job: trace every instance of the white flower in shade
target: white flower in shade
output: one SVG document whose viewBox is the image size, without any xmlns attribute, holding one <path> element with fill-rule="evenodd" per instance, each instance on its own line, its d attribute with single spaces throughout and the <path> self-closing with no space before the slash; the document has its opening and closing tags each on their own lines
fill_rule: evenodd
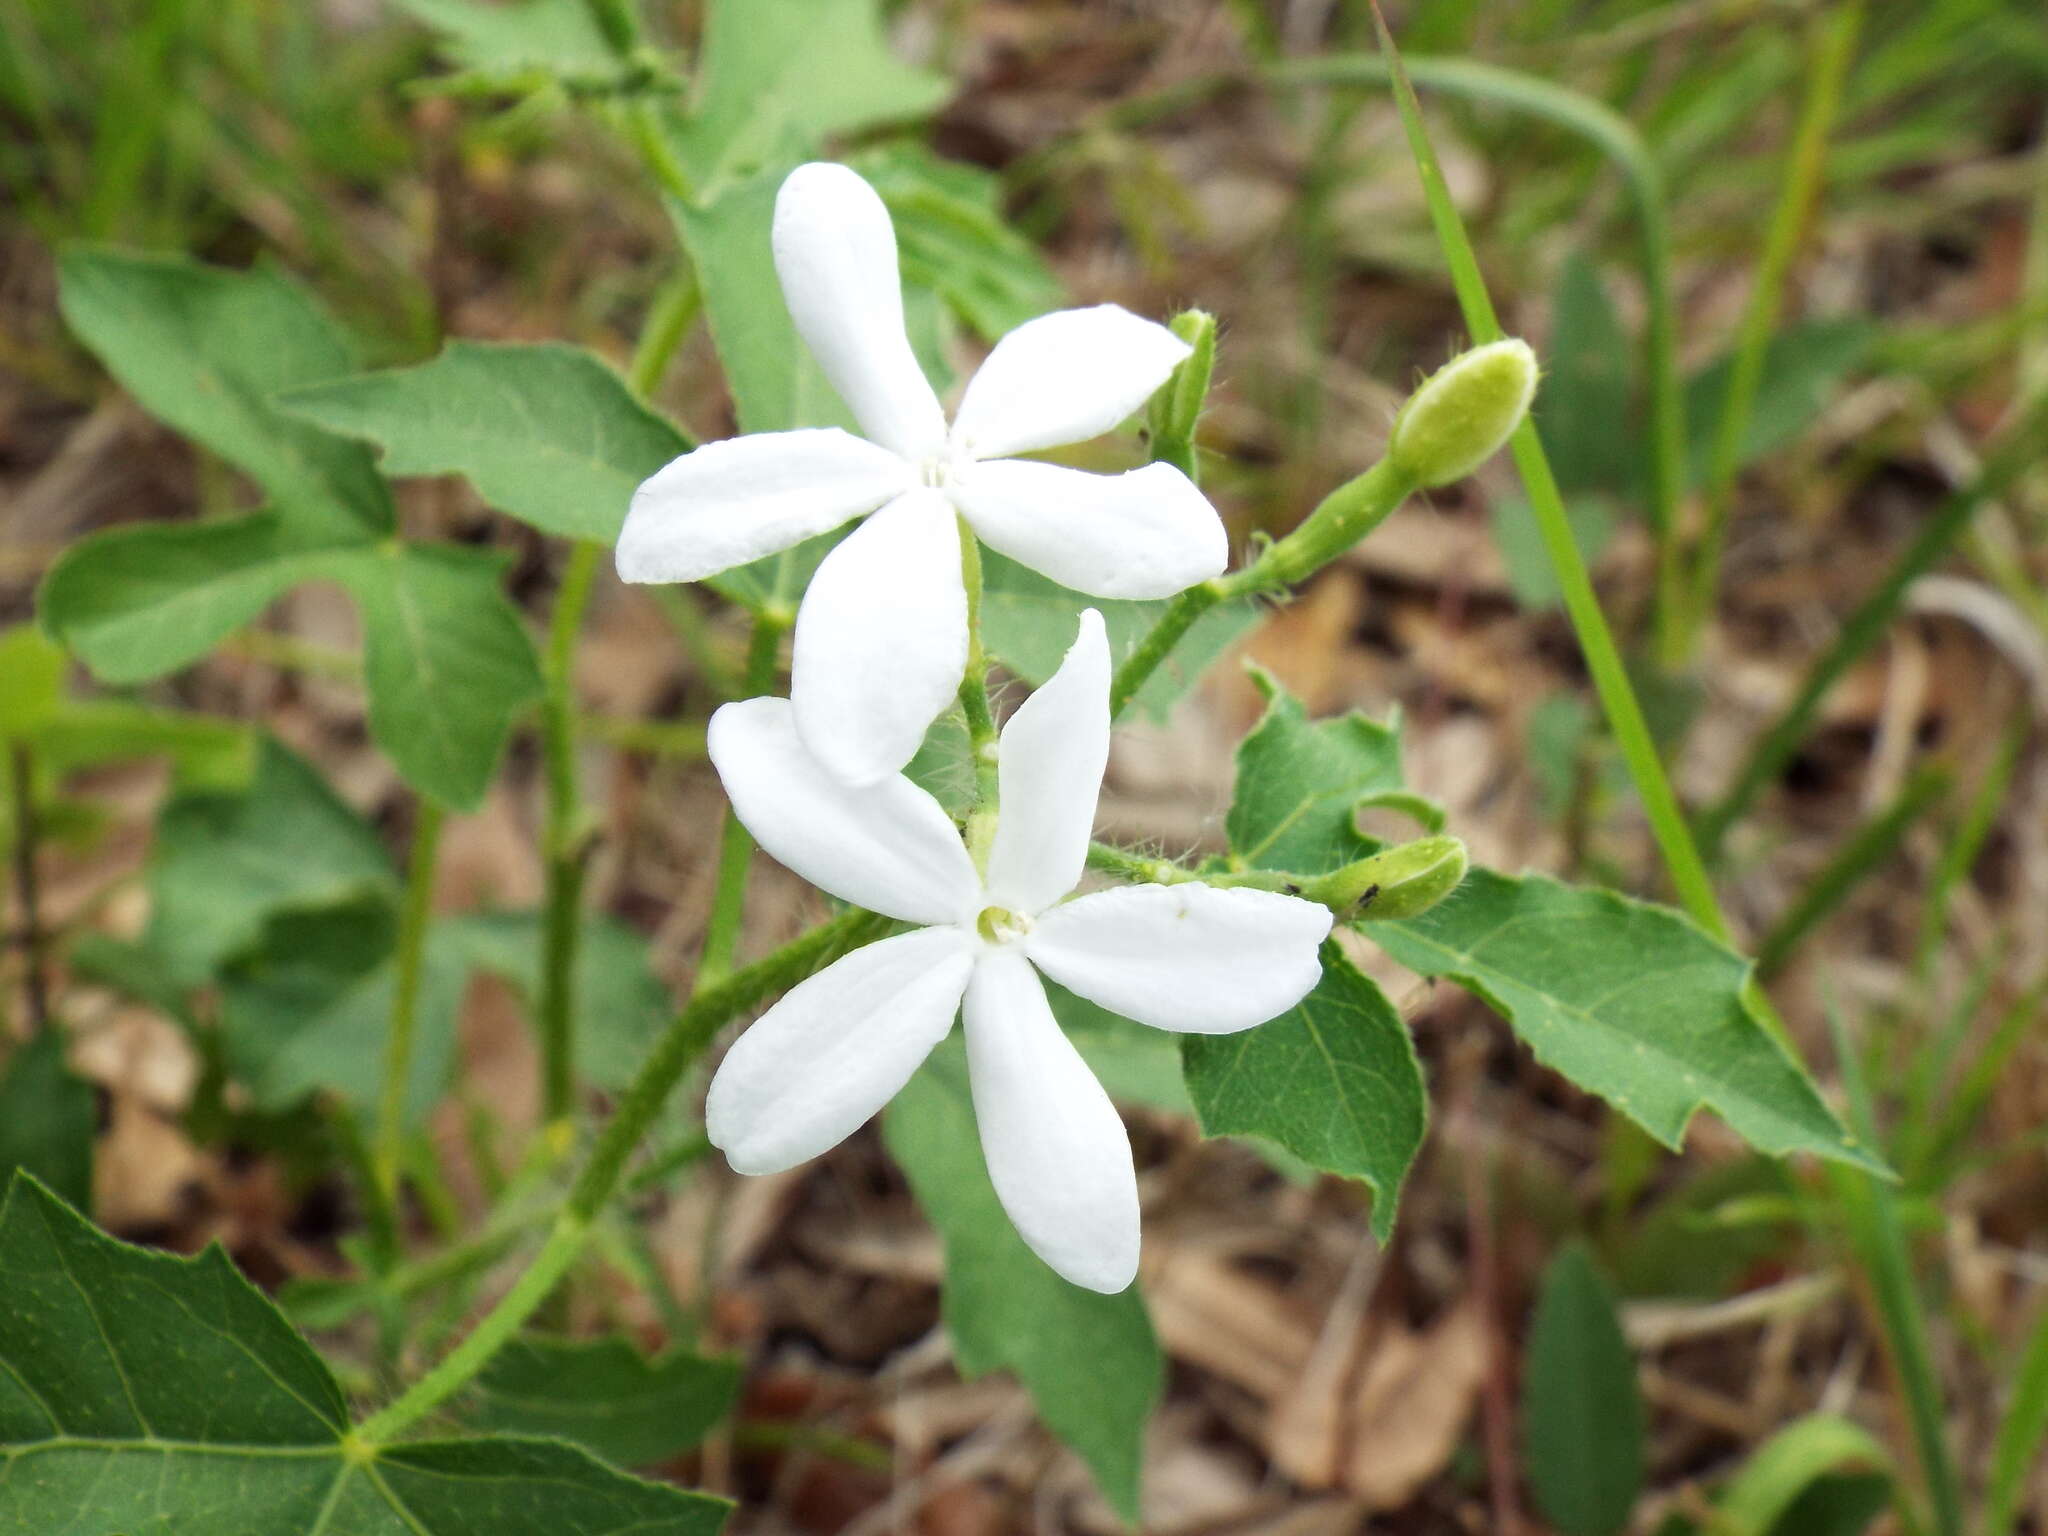
<svg viewBox="0 0 2048 1536">
<path fill-rule="evenodd" d="M 959 686 L 968 652 L 968 627 L 959 538 L 962 519 L 982 543 L 1071 588 L 1105 598 L 1162 598 L 1222 572 L 1229 556 L 1220 518 L 1187 476 L 1165 463 L 1107 476 L 1011 457 L 1097 437 L 1134 413 L 1190 351 L 1169 329 L 1109 304 L 1040 316 L 1004 336 L 969 383 L 950 427 L 905 335 L 894 229 L 882 200 L 856 172 L 816 162 L 794 170 L 779 189 L 771 241 L 777 270 L 794 324 L 866 436 L 830 428 L 754 434 L 706 444 L 670 463 L 637 489 L 617 546 L 618 574 L 629 582 L 690 582 L 763 557 L 865 515 L 869 520 L 834 549 L 814 574 L 795 626 L 791 693 L 797 730 L 818 761 L 847 783 L 872 784 L 901 769 Z"/>
<path fill-rule="evenodd" d="M 1005 1210 L 1028 1245 L 1069 1281 L 1103 1292 L 1121 1291 L 1136 1275 L 1140 1214 L 1130 1147 L 1116 1109 L 1054 1019 L 1037 971 L 1113 1013 L 1162 1029 L 1210 1034 L 1240 1031 L 1288 1009 L 1315 985 L 1331 916 L 1323 906 L 1277 893 L 1193 884 L 1123 886 L 1065 900 L 1081 876 L 1109 743 L 1109 655 L 1100 617 L 1091 610 L 1059 671 L 1018 709 L 1001 734 L 998 817 L 984 877 L 939 802 L 902 775 L 857 788 L 825 771 L 799 738 L 788 701 L 765 697 L 723 706 L 709 724 L 709 751 L 740 819 L 771 855 L 818 886 L 858 906 L 921 926 L 854 951 L 793 989 L 735 1042 L 710 1085 L 705 1127 L 736 1171 L 755 1175 L 786 1169 L 830 1149 L 884 1106 L 949 1031 L 963 1002 L 972 1095 L 988 1170 Z"/>
</svg>

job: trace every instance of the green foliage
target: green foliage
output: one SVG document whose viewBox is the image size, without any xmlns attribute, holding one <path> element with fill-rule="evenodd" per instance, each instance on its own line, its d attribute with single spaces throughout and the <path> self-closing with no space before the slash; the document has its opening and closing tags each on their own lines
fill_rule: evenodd
<svg viewBox="0 0 2048 1536">
<path fill-rule="evenodd" d="M 1027 1248 L 1003 1212 L 982 1161 L 965 1071 L 965 1056 L 956 1037 L 942 1045 L 891 1103 L 884 1120 L 884 1138 L 945 1245 L 944 1313 L 959 1370 L 970 1379 L 996 1369 L 1010 1369 L 1028 1389 L 1046 1426 L 1084 1457 L 1103 1492 L 1127 1519 L 1137 1520 L 1144 1426 L 1163 1388 L 1164 1363 L 1137 1288 L 1114 1295 L 1094 1293 L 1062 1280 Z"/>
<path fill-rule="evenodd" d="M 1714 1530 L 1727 1536 L 1769 1536 L 1772 1532 L 1802 1536 L 1820 1526 L 1792 1523 L 1792 1511 L 1825 1480 L 1849 1472 L 1889 1472 L 1890 1460 L 1882 1445 L 1857 1423 L 1830 1415 L 1813 1414 L 1787 1425 L 1748 1458 L 1716 1502 Z M 1838 1486 L 1822 1499 L 1828 1507 L 1859 1496 Z M 1840 1518 L 1829 1508 L 1816 1511 L 1824 1518 Z"/>
<path fill-rule="evenodd" d="M 48 1025 L 0 1059 L 0 1180 L 8 1180 L 17 1168 L 35 1176 L 69 1203 L 84 1209 L 91 1204 L 95 1097 L 92 1088 L 73 1074 L 66 1063 L 64 1034 L 54 1025 Z"/>
<path fill-rule="evenodd" d="M 1834 396 L 1845 376 L 1863 360 L 1878 332 L 1866 319 L 1853 319 L 1807 321 L 1777 330 L 1766 346 L 1755 401 L 1735 459 L 1738 468 L 1752 464 L 1804 434 Z M 1687 381 L 1685 396 L 1688 452 L 1687 486 L 1694 489 L 1706 480 L 1722 400 L 1730 382 L 1732 359 L 1723 356 Z"/>
<path fill-rule="evenodd" d="M 1475 868 L 1454 895 L 1420 917 L 1370 925 L 1371 936 L 1393 957 L 1423 975 L 1454 978 L 1494 1007 L 1547 1065 L 1619 1108 L 1665 1144 L 1677 1146 L 1692 1112 L 1705 1104 L 1761 1149 L 1777 1153 L 1800 1150 L 1865 1167 L 1883 1165 L 1841 1127 L 1800 1068 L 1750 1014 L 1742 999 L 1749 965 L 1679 914 L 1605 891 L 1574 888 L 1540 876 L 1512 878 Z M 1317 723 L 1268 681 L 1268 713 L 1239 749 L 1239 789 L 1226 824 L 1235 856 L 1251 866 L 1320 875 L 1370 853 L 1377 846 L 1355 828 L 1355 811 L 1400 790 L 1397 733 L 1355 716 Z"/>
<path fill-rule="evenodd" d="M 464 1406 L 464 1417 L 479 1429 L 544 1436 L 569 1441 L 606 1460 L 626 1467 L 649 1466 L 695 1445 L 734 1405 L 740 1385 L 740 1363 L 730 1357 L 710 1358 L 678 1351 L 646 1359 L 622 1336 L 577 1341 L 530 1334 L 505 1346 L 484 1370 Z"/>
<path fill-rule="evenodd" d="M 638 483 L 692 446 L 686 438 L 634 399 L 625 382 L 594 354 L 558 344 L 524 344 L 453 341 L 433 360 L 415 366 L 369 373 L 294 391 L 281 401 L 286 410 L 338 435 L 363 439 L 383 449 L 383 472 L 395 476 L 458 473 L 470 480 L 486 503 L 549 534 L 613 543 Z"/>
<path fill-rule="evenodd" d="M 569 1529 L 598 1536 L 713 1536 L 726 1508 L 719 1500 L 629 1478 L 558 1442 L 502 1437 L 371 1447 L 351 1436 L 341 1391 L 317 1355 L 216 1247 L 187 1261 L 119 1244 L 98 1232 L 30 1178 L 15 1176 L 0 1208 L 0 1406 L 0 1529 L 26 1536 L 120 1536 L 141 1530 L 258 1536 L 551 1536 Z"/>
<path fill-rule="evenodd" d="M 60 267 L 66 320 L 145 407 L 249 474 L 275 501 L 269 512 L 193 524 L 116 529 L 77 544 L 51 569 L 39 598 L 42 623 L 105 681 L 138 683 L 194 661 L 284 591 L 307 580 L 334 580 L 349 589 L 363 615 L 372 732 L 414 786 L 451 807 L 478 803 L 516 716 L 541 686 L 531 643 L 499 584 L 500 558 L 484 552 L 402 544 L 393 539 L 392 501 L 364 446 L 323 431 L 280 410 L 277 396 L 354 370 L 343 335 L 306 295 L 270 266 L 237 273 L 181 261 L 82 248 L 67 252 Z"/>
<path fill-rule="evenodd" d="M 1531 1324 L 1524 1368 L 1521 1415 L 1527 1476 L 1543 1514 L 1563 1536 L 1614 1536 L 1624 1529 L 1643 1484 L 1645 1469 L 1645 1417 L 1636 1382 L 1634 1363 L 1620 1325 L 1612 1293 L 1582 1245 L 1563 1248 L 1546 1270 Z"/>
<path fill-rule="evenodd" d="M 458 66 L 488 78 L 524 77 L 534 72 L 567 75 L 604 74 L 617 68 L 613 53 L 583 0 L 516 0 L 502 4 L 480 3 L 476 0 L 396 0 L 397 7 L 441 33 L 443 50 Z"/>
<path fill-rule="evenodd" d="M 1361 1179 L 1373 1190 L 1373 1229 L 1383 1242 L 1391 1235 L 1403 1180 L 1423 1139 L 1427 1116 L 1426 1088 L 1408 1031 L 1378 986 L 1353 966 L 1333 940 L 1322 951 L 1323 975 L 1316 988 L 1290 1011 L 1251 1030 L 1224 1036 L 1188 1035 L 1181 1042 L 1188 1090 L 1205 1134 L 1244 1134 L 1266 1138 L 1319 1169 Z"/>
<path fill-rule="evenodd" d="M 886 44 L 876 0 L 819 0 L 803 6 L 709 6 L 697 71 L 700 83 L 693 112 L 674 127 L 670 139 L 697 198 L 706 204 L 720 202 L 730 184 L 761 173 L 785 171 L 829 137 L 884 123 L 920 117 L 950 96 L 952 85 L 943 77 L 904 63 Z"/>
</svg>

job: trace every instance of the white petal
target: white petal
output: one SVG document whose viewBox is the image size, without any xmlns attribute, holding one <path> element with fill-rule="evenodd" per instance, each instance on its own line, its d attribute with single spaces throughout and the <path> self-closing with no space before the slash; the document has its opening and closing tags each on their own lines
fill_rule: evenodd
<svg viewBox="0 0 2048 1536">
<path fill-rule="evenodd" d="M 1042 915 L 1025 944 L 1032 961 L 1063 986 L 1115 1013 L 1158 1028 L 1191 1033 L 1228 1033 L 1254 1026 L 1290 1008 L 1313 988 L 1322 973 L 1317 949 L 1331 927 L 1331 913 L 1321 905 L 1278 893 L 1188 884 L 1127 886 L 1086 895 Z"/>
<path fill-rule="evenodd" d="M 967 988 L 964 1013 L 973 1102 L 989 1174 L 1005 1210 L 1027 1244 L 1058 1273 L 1075 1284 L 1106 1294 L 1121 1291 L 1136 1277 L 1141 1220 L 1128 1135 L 1107 1095 L 1054 1020 L 1040 982 L 1022 955 L 1013 950 L 984 953 Z"/>
<path fill-rule="evenodd" d="M 1081 613 L 1079 635 L 1056 673 L 1018 708 L 1002 730 L 999 766 L 999 812 L 988 864 L 988 901 L 1021 914 L 1035 914 L 1071 892 L 1082 872 L 1108 753 L 1110 658 L 1101 616 L 1092 608 Z"/>
<path fill-rule="evenodd" d="M 1168 329 L 1110 303 L 1089 308 L 1060 311 L 1030 320 L 1002 338 L 967 385 L 951 437 L 956 448 L 976 458 L 994 458 L 1088 440 L 1109 431 L 1140 408 L 1192 350 Z"/>
<path fill-rule="evenodd" d="M 834 427 L 749 435 L 705 444 L 672 461 L 636 489 L 616 549 L 620 578 L 630 582 L 680 582 L 697 580 L 780 551 L 878 507 L 908 487 L 914 473 L 903 458 Z"/>
<path fill-rule="evenodd" d="M 794 632 L 791 693 L 799 731 L 811 752 L 828 771 L 851 784 L 873 784 L 898 772 L 915 754 L 929 726 L 956 694 L 966 666 L 968 636 L 957 515 L 942 493 L 921 489 L 898 498 L 837 546 L 818 567 L 803 601 Z"/>
<path fill-rule="evenodd" d="M 803 746 L 796 733 L 790 702 L 779 698 L 760 698 L 723 705 L 711 718 L 707 749 L 740 821 L 770 855 L 823 890 L 869 910 L 916 923 L 972 922 L 981 905 L 979 880 L 954 823 L 927 792 L 898 775 L 866 788 L 852 787 L 825 771 Z"/>
<path fill-rule="evenodd" d="M 852 952 L 798 985 L 743 1034 L 728 1052 L 710 1085 L 705 1114 L 706 1135 L 740 1174 L 778 1172 L 818 1155 L 844 1139 L 889 1101 L 949 1030 L 973 965 L 974 939 L 957 928 L 926 928 L 876 942 Z"/>
<path fill-rule="evenodd" d="M 853 170 L 831 163 L 810 163 L 790 172 L 778 194 L 771 237 L 775 263 L 791 318 L 825 374 L 870 439 L 909 458 L 918 460 L 941 451 L 946 436 L 943 410 L 915 358 L 905 331 L 896 241 L 888 210 L 870 185 Z"/>
<path fill-rule="evenodd" d="M 1022 460 L 999 460 L 972 465 L 951 489 L 955 500 L 980 538 L 991 547 L 1069 587 L 1104 598 L 1161 598 L 1222 573 L 1228 563 L 1228 537 L 1218 514 L 1189 479 L 1173 466 L 1158 462 L 1120 475 L 1099 475 L 1045 463 Z"/>
</svg>

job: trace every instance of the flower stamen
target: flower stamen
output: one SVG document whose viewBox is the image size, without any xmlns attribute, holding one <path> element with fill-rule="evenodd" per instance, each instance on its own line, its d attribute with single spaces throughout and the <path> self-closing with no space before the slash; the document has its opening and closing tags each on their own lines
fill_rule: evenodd
<svg viewBox="0 0 2048 1536">
<path fill-rule="evenodd" d="M 982 910 L 976 921 L 977 931 L 985 942 L 998 945 L 1009 943 L 1029 935 L 1033 925 L 1028 917 L 1000 907 L 990 906 Z"/>
</svg>

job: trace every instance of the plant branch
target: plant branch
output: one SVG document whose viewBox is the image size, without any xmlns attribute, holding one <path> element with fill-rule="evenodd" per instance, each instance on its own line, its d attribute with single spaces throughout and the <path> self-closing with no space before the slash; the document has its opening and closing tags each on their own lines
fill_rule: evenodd
<svg viewBox="0 0 2048 1536">
<path fill-rule="evenodd" d="M 399 1398 L 357 1426 L 352 1439 L 362 1447 L 388 1443 L 465 1386 L 547 1298 L 581 1253 L 592 1224 L 620 1183 L 628 1159 L 678 1083 L 726 1021 L 773 994 L 786 990 L 853 948 L 882 934 L 890 920 L 858 909 L 849 909 L 697 994 L 663 1032 L 604 1127 L 541 1249 L 516 1282 L 453 1350 Z"/>
<path fill-rule="evenodd" d="M 405 1115 L 427 932 L 430 922 L 439 837 L 445 813 L 434 801 L 419 799 L 396 951 L 396 970 L 391 1011 L 385 1045 L 377 1120 L 371 1162 L 378 1200 L 395 1213 L 403 1158 Z"/>
<path fill-rule="evenodd" d="M 741 926 L 748 874 L 755 843 L 729 803 L 722 823 L 713 899 L 694 985 L 700 989 L 730 972 Z M 765 610 L 755 616 L 743 682 L 743 698 L 767 693 L 774 684 L 781 639 L 789 624 L 778 610 Z"/>
<path fill-rule="evenodd" d="M 34 795 L 34 754 L 27 742 L 14 743 L 9 764 L 13 795 L 14 829 L 13 863 L 21 915 L 18 933 L 24 961 L 24 983 L 29 1027 L 38 1034 L 48 1025 L 50 1014 L 47 980 L 45 972 L 45 936 L 40 919 L 40 895 L 36 856 L 38 827 Z"/>
</svg>

